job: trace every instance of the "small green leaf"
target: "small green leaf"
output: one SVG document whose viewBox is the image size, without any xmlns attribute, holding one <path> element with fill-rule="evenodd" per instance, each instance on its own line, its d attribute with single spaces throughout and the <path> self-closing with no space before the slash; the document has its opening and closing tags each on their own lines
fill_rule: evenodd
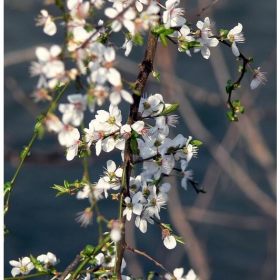
<svg viewBox="0 0 280 280">
<path fill-rule="evenodd" d="M 229 94 L 231 91 L 231 85 L 227 85 L 225 88 L 227 93 Z"/>
<path fill-rule="evenodd" d="M 65 188 L 69 188 L 69 184 L 67 180 L 64 180 L 64 184 Z"/>
<path fill-rule="evenodd" d="M 174 111 L 179 107 L 179 104 L 175 103 L 177 104 L 171 104 L 173 105 L 169 106 L 163 110 L 163 112 L 159 115 L 165 115 L 169 114 Z"/>
<path fill-rule="evenodd" d="M 131 139 L 130 142 L 130 147 L 133 154 L 137 155 L 139 154 L 138 147 L 138 143 L 136 139 Z"/>
<path fill-rule="evenodd" d="M 162 24 L 163 25 L 159 25 L 153 28 L 152 28 L 151 32 L 153 33 L 151 34 L 157 35 L 162 34 L 166 29 L 164 25 Z"/>
<path fill-rule="evenodd" d="M 232 122 L 238 122 L 238 119 L 237 115 L 235 115 L 233 116 L 231 111 L 227 113 L 228 119 Z"/>
<path fill-rule="evenodd" d="M 239 112 L 242 114 L 244 114 L 245 110 L 243 106 L 239 106 Z"/>
<path fill-rule="evenodd" d="M 160 37 L 160 41 L 161 41 L 164 47 L 167 47 L 167 43 L 166 36 L 164 34 L 160 34 L 159 37 Z"/>
<path fill-rule="evenodd" d="M 191 145 L 199 147 L 197 146 L 199 146 L 203 144 L 201 141 L 197 140 L 191 140 L 190 143 Z"/>
<path fill-rule="evenodd" d="M 174 33 L 174 30 L 172 29 L 167 29 L 162 33 L 165 35 L 170 35 Z"/>
<path fill-rule="evenodd" d="M 133 39 L 133 43 L 136 45 L 138 45 L 142 46 L 143 44 L 143 38 L 140 34 L 136 34 Z"/>
<path fill-rule="evenodd" d="M 236 100 L 232 102 L 234 103 L 232 104 L 235 108 L 235 106 L 239 106 L 240 104 L 240 100 Z"/>
</svg>

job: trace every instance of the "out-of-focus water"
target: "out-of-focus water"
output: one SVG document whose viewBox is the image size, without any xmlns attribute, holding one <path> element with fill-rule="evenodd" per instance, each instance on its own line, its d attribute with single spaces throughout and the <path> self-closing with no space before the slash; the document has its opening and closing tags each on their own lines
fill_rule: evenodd
<svg viewBox="0 0 280 280">
<path fill-rule="evenodd" d="M 81 178 L 83 170 L 79 159 L 66 163 L 63 150 L 59 148 L 56 137 L 46 134 L 43 140 L 35 142 L 29 157 L 21 170 L 11 196 L 10 209 L 5 219 L 5 223 L 10 233 L 5 237 L 4 252 L 5 277 L 11 276 L 9 261 L 31 254 L 35 256 L 49 251 L 55 253 L 61 260 L 57 270 L 65 268 L 75 257 L 78 252 L 88 244 L 95 244 L 98 230 L 93 227 L 83 228 L 74 221 L 76 213 L 84 210 L 88 205 L 86 201 L 77 201 L 75 197 L 65 196 L 54 198 L 56 192 L 50 188 L 55 184 L 62 184 L 64 178 L 70 182 Z M 59 43 L 59 35 L 49 37 L 43 34 L 41 27 L 35 27 L 34 19 L 43 7 L 55 14 L 52 6 L 44 7 L 42 1 L 21 1 L 9 0 L 4 2 L 5 60 L 10 62 L 5 68 L 6 85 L 4 94 L 5 142 L 5 181 L 11 180 L 17 167 L 19 153 L 32 137 L 37 111 L 16 98 L 20 96 L 18 91 L 11 90 L 11 77 L 28 96 L 36 85 L 36 79 L 30 79 L 28 71 L 30 60 L 22 58 L 22 62 L 14 64 L 11 53 L 45 44 Z M 243 24 L 246 40 L 245 44 L 239 45 L 241 50 L 254 58 L 255 67 L 263 65 L 267 68 L 261 70 L 268 72 L 268 84 L 262 88 L 255 101 L 256 107 L 262 108 L 254 113 L 262 118 L 260 129 L 271 152 L 276 153 L 276 70 L 275 62 L 270 60 L 276 50 L 276 1 L 235 1 L 219 1 L 211 11 L 213 19 L 216 23 L 217 28 L 230 29 L 239 22 Z M 269 280 L 276 279 L 275 262 L 276 231 L 273 219 L 269 225 L 271 230 L 261 229 L 257 230 L 202 223 L 191 222 L 195 233 L 203 244 L 212 274 L 211 279 L 245 280 L 258 279 Z M 270 219 L 251 202 L 244 195 L 227 176 L 223 176 L 217 183 L 220 190 L 215 196 L 215 203 L 211 204 L 213 210 L 242 216 L 259 215 L 269 221 Z M 177 76 L 212 92 L 219 92 L 219 88 L 214 79 L 211 64 L 198 54 L 190 58 L 180 53 L 175 61 Z M 146 235 L 136 232 L 137 247 L 148 253 L 156 253 L 157 257 L 172 271 L 177 250 L 172 255 L 172 260 L 168 259 L 169 251 L 163 247 L 158 229 L 149 226 L 149 231 Z M 200 119 L 218 139 L 222 139 L 225 129 L 230 125 L 226 120 L 224 108 L 217 113 L 215 108 L 210 109 L 193 100 L 193 108 L 201 111 Z M 200 183 L 212 158 L 202 146 L 198 158 L 191 164 Z M 273 197 L 265 175 L 252 159 L 247 170 L 264 192 Z M 91 158 L 90 167 L 92 180 L 97 180 L 109 158 L 109 154 L 103 154 L 99 159 Z M 193 22 L 197 20 L 194 1 L 182 1 L 181 6 L 185 5 L 188 20 Z M 190 187 L 187 193 L 180 189 L 180 195 L 184 204 L 190 206 L 197 196 Z M 113 209 L 117 209 L 117 205 L 110 207 L 104 200 L 101 204 L 102 213 L 113 219 L 118 213 L 112 213 Z M 235 58 L 229 53 L 227 63 L 235 65 L 230 70 L 230 75 L 237 77 Z M 248 148 L 241 140 L 238 149 L 240 163 L 242 166 L 242 152 L 247 153 Z M 145 272 L 158 269 L 150 262 L 140 259 L 143 263 Z M 132 56 L 138 64 L 143 54 L 140 50 L 134 47 Z M 190 263 L 185 255 L 178 261 L 178 265 L 189 269 Z M 162 219 L 168 221 L 168 216 L 163 209 L 161 215 Z M 209 59 L 219 59 L 219 54 L 213 50 L 213 56 Z M 120 157 L 115 153 L 115 160 L 120 164 Z M 211 194 L 211 181 L 207 192 Z M 242 99 L 242 90 L 238 98 Z M 255 93 L 250 92 L 253 99 Z M 135 79 L 132 75 L 128 78 Z"/>
</svg>

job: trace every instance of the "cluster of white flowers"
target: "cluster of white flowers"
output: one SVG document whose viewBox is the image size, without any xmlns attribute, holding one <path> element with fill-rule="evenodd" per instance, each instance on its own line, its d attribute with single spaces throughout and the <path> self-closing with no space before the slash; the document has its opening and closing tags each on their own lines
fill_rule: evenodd
<svg viewBox="0 0 280 280">
<path fill-rule="evenodd" d="M 198 21 L 195 28 L 191 28 L 184 16 L 184 10 L 179 7 L 181 0 L 167 0 L 164 7 L 154 0 L 109 0 L 113 5 L 103 8 L 104 19 L 96 19 L 95 9 L 101 10 L 105 4 L 105 0 L 67 0 L 64 7 L 65 11 L 63 26 L 65 34 L 65 44 L 63 48 L 57 45 L 49 47 L 37 47 L 35 51 L 37 61 L 32 62 L 30 69 L 31 77 L 39 76 L 36 88 L 32 94 L 36 102 L 54 100 L 56 90 L 75 80 L 79 92 L 67 96 L 68 103 L 56 104 L 62 116 L 60 120 L 52 111 L 44 117 L 44 123 L 48 131 L 57 133 L 59 144 L 67 149 L 66 158 L 69 162 L 83 151 L 88 153 L 93 146 L 97 157 L 103 152 L 112 152 L 115 148 L 120 151 L 124 162 L 125 143 L 129 143 L 133 159 L 132 164 L 142 164 L 142 172 L 137 176 L 129 177 L 129 185 L 123 200 L 123 216 L 129 221 L 134 218 L 135 226 L 143 233 L 147 232 L 148 224 L 156 224 L 160 227 L 164 246 L 169 249 L 173 249 L 181 238 L 174 235 L 170 226 L 160 222 L 160 210 L 167 206 L 171 184 L 162 182 L 164 176 L 169 176 L 173 170 L 178 171 L 181 179 L 181 185 L 186 191 L 188 180 L 193 184 L 193 171 L 187 169 L 192 158 L 197 156 L 199 141 L 179 134 L 172 139 L 168 138 L 170 127 L 175 127 L 178 123 L 178 115 L 170 115 L 179 105 L 166 104 L 161 94 L 157 93 L 140 100 L 137 120 L 131 124 L 122 124 L 122 113 L 118 106 L 122 99 L 130 104 L 134 103 L 133 96 L 124 87 L 121 73 L 117 70 L 116 55 L 117 50 L 124 50 L 125 57 L 131 53 L 133 45 L 141 44 L 143 34 L 150 30 L 159 36 L 161 41 L 165 46 L 167 38 L 177 45 L 179 51 L 191 56 L 191 51 L 200 53 L 206 60 L 211 56 L 210 48 L 215 47 L 222 41 L 226 41 L 236 57 L 243 57 L 235 43 L 244 43 L 243 27 L 240 23 L 230 30 L 222 30 L 218 37 L 213 35 L 212 28 L 215 23 L 207 17 L 202 21 Z M 98 200 L 109 197 L 109 192 L 118 191 L 122 188 L 123 167 L 118 167 L 114 161 L 108 159 L 104 174 L 95 184 L 82 184 L 83 189 L 77 192 L 77 199 L 89 199 L 90 206 L 78 214 L 77 221 L 83 226 L 91 225 L 93 218 L 92 207 Z M 37 26 L 43 26 L 43 32 L 51 37 L 59 31 L 56 21 L 60 18 L 55 18 L 45 10 L 41 10 L 41 14 L 37 18 Z M 10 261 L 13 276 L 20 274 L 26 275 L 34 268 L 35 262 L 27 256 L 17 261 Z M 104 268 L 112 268 L 115 264 L 115 250 L 107 250 L 106 254 L 100 253 L 95 257 L 95 265 Z M 58 261 L 52 253 L 37 257 L 37 262 L 44 270 L 53 267 Z M 113 220 L 109 224 L 111 241 L 118 242 L 121 237 L 121 221 Z M 265 73 L 258 68 L 254 71 L 249 67 L 253 73 L 252 90 L 266 82 Z M 192 269 L 187 275 L 183 276 L 184 268 L 176 268 L 173 273 L 176 279 L 194 280 L 198 278 Z M 117 47 L 111 40 L 111 35 L 117 33 L 125 35 L 123 46 Z M 83 124 L 84 114 L 87 109 L 96 114 L 85 129 Z M 110 103 L 109 110 L 96 110 L 96 105 L 102 106 L 108 98 Z M 112 275 L 106 272 L 101 278 L 107 279 Z M 91 276 L 88 272 L 83 279 L 89 280 Z M 170 275 L 166 274 L 165 279 L 171 279 Z M 122 275 L 123 280 L 131 277 Z M 124 259 L 122 268 L 126 267 Z M 68 60 L 73 63 L 69 66 Z M 83 130 L 79 131 L 81 125 Z"/>
<path fill-rule="evenodd" d="M 132 217 L 132 213 L 136 215 L 135 224 L 144 234 L 147 230 L 147 223 L 154 224 L 155 218 L 158 222 L 161 219 L 159 214 L 162 207 L 166 206 L 168 199 L 167 193 L 171 188 L 170 184 L 161 182 L 162 177 L 169 175 L 175 166 L 176 162 L 179 162 L 181 169 L 180 175 L 182 179 L 182 188 L 187 189 L 187 181 L 192 179 L 192 171 L 186 169 L 190 161 L 197 153 L 197 146 L 192 144 L 192 137 L 186 138 L 180 134 L 173 139 L 167 137 L 169 133 L 169 126 L 175 126 L 178 122 L 178 116 L 164 113 L 171 111 L 173 105 L 165 103 L 161 94 L 157 93 L 146 98 L 141 98 L 139 108 L 140 120 L 135 122 L 131 126 L 127 124 L 122 125 L 122 116 L 118 106 L 110 105 L 109 112 L 102 110 L 98 110 L 95 118 L 90 122 L 89 127 L 84 129 L 87 146 L 95 145 L 97 156 L 103 151 L 109 152 L 116 148 L 123 151 L 125 147 L 125 140 L 131 137 L 132 132 L 136 133 L 136 138 L 137 154 L 135 154 L 135 162 L 139 161 L 143 162 L 143 170 L 141 174 L 136 177 L 130 177 L 129 195 L 124 199 L 125 207 L 123 214 L 130 221 Z M 109 160 L 103 176 L 91 187 L 87 185 L 82 190 L 77 193 L 77 199 L 87 198 L 97 200 L 103 198 L 102 193 L 106 199 L 110 190 L 120 190 L 121 184 L 123 169 L 117 166 L 114 161 Z M 176 239 L 171 233 L 169 229 L 162 228 L 162 236 L 164 244 L 167 248 L 171 249 L 176 246 Z M 118 241 L 120 237 L 118 226 L 115 226 L 111 229 L 114 230 L 113 240 Z M 80 220 L 84 225 L 89 220 L 86 211 L 81 215 L 85 218 Z M 148 119 L 154 120 L 155 126 L 145 124 Z"/>
<path fill-rule="evenodd" d="M 14 277 L 19 274 L 26 275 L 33 269 L 34 269 L 34 265 L 30 258 L 28 257 L 24 257 L 20 259 L 19 260 L 19 261 L 12 260 L 9 262 L 13 267 L 11 271 L 12 276 Z M 38 256 L 36 260 L 37 266 L 39 263 L 42 267 L 42 269 L 49 269 L 56 265 L 59 261 L 53 253 L 49 252 L 47 254 L 43 254 Z"/>
</svg>

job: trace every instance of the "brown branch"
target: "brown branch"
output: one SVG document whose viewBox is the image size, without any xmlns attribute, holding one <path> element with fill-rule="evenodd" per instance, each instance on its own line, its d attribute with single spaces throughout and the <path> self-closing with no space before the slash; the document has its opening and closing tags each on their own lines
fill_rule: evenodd
<svg viewBox="0 0 280 280">
<path fill-rule="evenodd" d="M 153 63 L 156 51 L 157 43 L 158 39 L 158 35 L 154 35 L 150 32 L 148 39 L 147 45 L 143 61 L 139 66 L 140 70 L 135 85 L 133 96 L 134 103 L 130 106 L 130 110 L 127 121 L 127 124 L 131 125 L 135 121 L 137 121 L 138 117 L 138 113 L 140 101 L 149 75 L 153 70 Z M 122 194 L 124 197 L 129 196 L 129 181 L 131 174 L 132 154 L 130 147 L 130 139 L 128 139 L 125 144 L 124 157 L 124 169 L 123 171 L 125 175 L 124 181 L 124 185 L 122 190 Z M 122 226 L 121 231 L 121 240 L 117 244 L 117 258 L 116 269 L 117 279 L 121 280 L 121 266 L 124 252 L 126 248 L 125 233 L 125 224 L 126 218 L 122 214 L 121 222 Z M 123 214 L 123 208 L 120 213 Z"/>
<path fill-rule="evenodd" d="M 165 268 L 162 264 L 158 262 L 154 259 L 148 255 L 144 252 L 140 251 L 136 249 L 132 248 L 127 244 L 126 246 L 126 250 L 127 249 L 133 252 L 141 255 L 152 261 L 154 264 L 160 267 L 167 273 L 172 277 L 174 277 L 174 275 Z"/>
<path fill-rule="evenodd" d="M 81 257 L 82 256 L 78 255 L 76 257 L 69 266 L 68 266 L 59 279 L 60 280 L 64 280 L 67 275 L 68 275 L 70 271 L 72 271 L 75 266 L 79 263 Z"/>
</svg>

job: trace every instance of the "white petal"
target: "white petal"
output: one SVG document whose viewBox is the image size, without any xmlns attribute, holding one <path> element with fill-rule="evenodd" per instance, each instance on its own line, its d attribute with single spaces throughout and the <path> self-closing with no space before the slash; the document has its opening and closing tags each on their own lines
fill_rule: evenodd
<svg viewBox="0 0 280 280">
<path fill-rule="evenodd" d="M 110 103 L 113 105 L 118 105 L 121 101 L 121 94 L 120 96 L 119 92 L 112 92 L 110 95 Z"/>
<path fill-rule="evenodd" d="M 114 68 L 110 68 L 107 73 L 107 78 L 110 83 L 115 86 L 117 86 L 121 84 L 121 76 L 119 72 Z"/>
<path fill-rule="evenodd" d="M 38 59 L 39 60 L 43 62 L 45 62 L 49 60 L 50 58 L 50 54 L 48 50 L 44 47 L 38 47 L 35 52 L 36 56 Z"/>
<path fill-rule="evenodd" d="M 107 163 L 107 169 L 110 173 L 115 171 L 116 169 L 116 165 L 114 161 L 110 160 L 108 160 Z"/>
<path fill-rule="evenodd" d="M 21 273 L 21 272 L 20 268 L 16 267 L 14 267 L 11 271 L 12 276 L 15 277 L 17 275 Z"/>
<path fill-rule="evenodd" d="M 56 24 L 49 18 L 48 18 L 43 29 L 44 33 L 50 36 L 54 36 L 52 35 L 56 34 L 57 30 Z"/>
<path fill-rule="evenodd" d="M 232 51 L 235 56 L 239 56 L 240 54 L 240 53 L 237 47 L 235 42 L 233 42 L 231 47 L 232 49 Z"/>
<path fill-rule="evenodd" d="M 131 104 L 133 104 L 134 101 L 131 94 L 128 92 L 124 90 L 121 90 L 121 94 L 124 100 Z"/>
<path fill-rule="evenodd" d="M 255 79 L 253 79 L 250 84 L 251 89 L 253 90 L 257 88 L 260 84 L 259 80 Z"/>
<path fill-rule="evenodd" d="M 166 248 L 171 249 L 175 248 L 177 243 L 175 237 L 171 235 L 166 237 L 165 237 L 163 241 L 164 244 Z"/>
</svg>

